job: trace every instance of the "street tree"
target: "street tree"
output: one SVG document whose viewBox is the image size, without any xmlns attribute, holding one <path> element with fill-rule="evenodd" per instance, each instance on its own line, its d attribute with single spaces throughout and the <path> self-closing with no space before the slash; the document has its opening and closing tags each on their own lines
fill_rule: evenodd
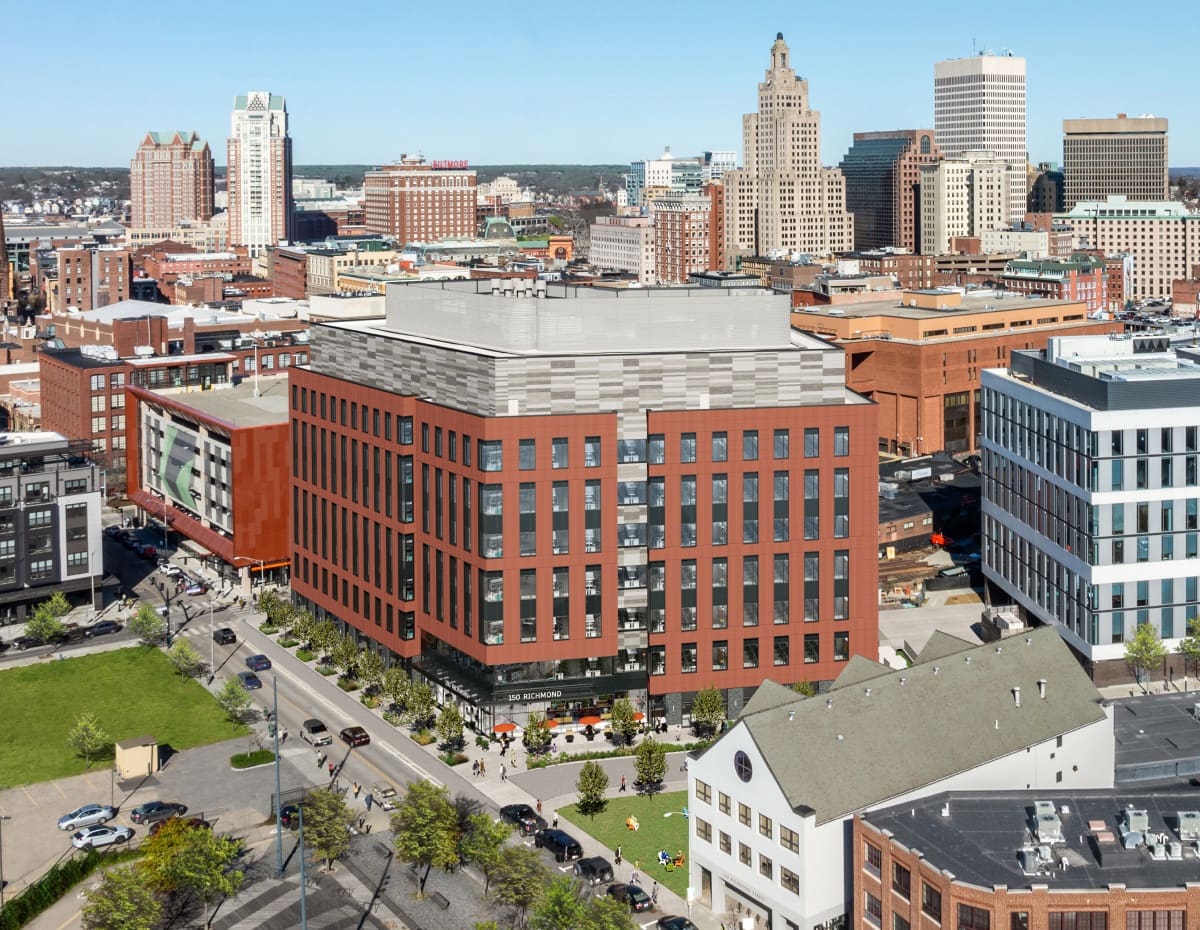
<svg viewBox="0 0 1200 930">
<path fill-rule="evenodd" d="M 494 876 L 494 894 L 496 899 L 517 909 L 517 928 L 523 927 L 528 910 L 540 900 L 552 876 L 535 850 L 522 844 L 508 848 Z"/>
<path fill-rule="evenodd" d="M 647 739 L 638 746 L 635 752 L 635 787 L 639 794 L 650 795 L 661 791 L 667 768 L 666 747 L 654 739 Z"/>
<path fill-rule="evenodd" d="M 1200 618 L 1192 618 L 1187 621 L 1187 635 L 1180 640 L 1177 650 L 1183 660 L 1185 676 L 1189 674 L 1189 669 L 1193 675 L 1200 672 Z"/>
<path fill-rule="evenodd" d="M 349 850 L 351 835 L 348 828 L 355 818 L 355 814 L 346 802 L 343 795 L 326 789 L 320 789 L 309 792 L 303 803 L 304 839 L 319 858 L 325 860 L 325 871 L 332 871 L 334 861 Z"/>
<path fill-rule="evenodd" d="M 25 631 L 27 635 L 34 637 L 44 643 L 52 643 L 64 637 L 65 628 L 61 616 L 49 607 L 49 600 L 37 605 L 26 623 Z"/>
<path fill-rule="evenodd" d="M 382 693 L 390 703 L 398 705 L 402 708 L 406 706 L 409 688 L 411 681 L 406 671 L 401 666 L 391 666 L 383 674 L 380 685 Z"/>
<path fill-rule="evenodd" d="M 391 827 L 394 834 L 397 853 L 402 861 L 414 863 L 419 871 L 418 895 L 423 895 L 426 883 L 433 867 L 449 871 L 459 863 L 459 833 L 457 812 L 445 789 L 426 779 L 420 779 L 409 784 L 406 795 L 391 816 Z"/>
<path fill-rule="evenodd" d="M 311 645 L 313 632 L 317 624 L 315 618 L 309 610 L 296 610 L 293 614 L 291 620 L 290 633 L 302 646 L 307 647 Z"/>
<path fill-rule="evenodd" d="M 620 698 L 613 703 L 610 716 L 610 726 L 618 746 L 622 743 L 632 744 L 640 725 L 636 717 L 636 712 L 631 702 L 626 698 Z"/>
<path fill-rule="evenodd" d="M 384 672 L 383 658 L 376 652 L 364 647 L 359 654 L 357 663 L 359 679 L 365 687 L 373 693 L 377 692 L 380 686 Z"/>
<path fill-rule="evenodd" d="M 1138 684 L 1145 690 L 1149 672 L 1160 665 L 1167 654 L 1167 650 L 1162 641 L 1157 629 L 1149 623 L 1141 623 L 1137 627 L 1133 638 L 1126 644 L 1125 659 L 1133 673 Z"/>
<path fill-rule="evenodd" d="M 815 695 L 815 690 L 812 684 L 806 680 L 802 680 L 795 683 L 790 686 L 792 691 L 804 697 L 811 697 Z"/>
<path fill-rule="evenodd" d="M 329 655 L 341 637 L 335 624 L 329 620 L 324 620 L 315 624 L 311 636 L 311 644 L 323 657 Z"/>
<path fill-rule="evenodd" d="M 135 633 L 143 644 L 149 646 L 157 645 L 165 639 L 166 633 L 166 625 L 165 621 L 154 608 L 147 604 L 142 604 L 127 624 L 131 631 Z"/>
<path fill-rule="evenodd" d="M 595 761 L 586 761 L 582 767 L 577 780 L 578 806 L 579 812 L 588 816 L 594 820 L 595 814 L 603 812 L 607 806 L 606 792 L 609 784 L 609 777 L 603 768 Z"/>
<path fill-rule="evenodd" d="M 510 827 L 502 821 L 494 820 L 490 814 L 481 812 L 470 815 L 466 830 L 462 832 L 459 847 L 459 856 L 462 861 L 473 863 L 485 876 L 485 897 L 489 891 L 490 883 L 505 853 L 505 844 L 512 831 Z"/>
<path fill-rule="evenodd" d="M 426 727 L 435 714 L 435 705 L 432 691 L 428 684 L 421 682 L 412 682 L 406 693 L 404 720 L 420 730 Z"/>
<path fill-rule="evenodd" d="M 452 702 L 445 706 L 438 717 L 435 728 L 442 746 L 449 749 L 458 749 L 463 743 L 464 724 L 462 715 L 456 704 Z"/>
<path fill-rule="evenodd" d="M 349 679 L 355 678 L 360 652 L 359 647 L 353 638 L 348 635 L 344 635 L 337 642 L 331 650 L 331 655 L 334 665 L 341 671 L 344 678 Z"/>
<path fill-rule="evenodd" d="M 639 924 L 635 922 L 629 908 L 625 903 L 607 895 L 591 897 L 586 903 L 580 920 L 576 925 L 576 930 L 639 930 Z"/>
<path fill-rule="evenodd" d="M 562 928 L 577 928 L 581 923 L 586 906 L 587 893 L 582 884 L 565 875 L 561 875 L 553 879 L 533 908 L 529 920 L 529 930 L 562 930 Z"/>
<path fill-rule="evenodd" d="M 162 903 L 144 880 L 140 869 L 133 866 L 124 866 L 103 872 L 99 884 L 83 892 L 87 902 L 82 907 L 82 924 L 85 930 L 154 930 L 162 915 Z"/>
<path fill-rule="evenodd" d="M 215 834 L 212 830 L 192 828 L 185 831 L 176 852 L 165 864 L 164 878 L 174 893 L 183 895 L 192 894 L 203 904 L 205 924 L 207 924 L 210 906 L 218 897 L 236 894 L 245 877 L 242 871 L 230 868 L 242 852 L 242 841 L 232 836 Z"/>
<path fill-rule="evenodd" d="M 60 591 L 57 591 L 44 601 L 40 602 L 37 606 L 45 611 L 50 615 L 60 620 L 66 617 L 71 611 L 71 606 L 64 593 Z"/>
<path fill-rule="evenodd" d="M 79 715 L 75 724 L 68 734 L 68 743 L 77 753 L 85 759 L 86 764 L 89 768 L 94 757 L 111 744 L 111 739 L 108 733 L 101 727 L 95 714 L 85 711 Z"/>
<path fill-rule="evenodd" d="M 203 664 L 198 652 L 187 639 L 181 637 L 176 640 L 167 652 L 167 659 L 180 675 L 186 677 L 194 677 L 198 674 Z"/>
<path fill-rule="evenodd" d="M 231 721 L 238 723 L 244 722 L 249 711 L 252 701 L 250 696 L 241 685 L 237 679 L 228 679 L 214 697 L 218 704 L 225 712 Z"/>
<path fill-rule="evenodd" d="M 537 711 L 529 712 L 523 735 L 523 743 L 528 753 L 532 755 L 537 755 L 546 751 L 552 739 L 552 734 L 546 720 L 545 715 Z"/>
<path fill-rule="evenodd" d="M 709 687 L 698 691 L 694 698 L 691 716 L 697 735 L 703 738 L 711 737 L 717 733 L 726 719 L 726 706 L 719 690 L 713 687 Z"/>
<path fill-rule="evenodd" d="M 285 601 L 276 591 L 269 589 L 262 589 L 258 595 L 256 602 L 256 607 L 258 611 L 266 615 L 268 621 L 273 625 L 278 626 L 284 611 Z"/>
</svg>

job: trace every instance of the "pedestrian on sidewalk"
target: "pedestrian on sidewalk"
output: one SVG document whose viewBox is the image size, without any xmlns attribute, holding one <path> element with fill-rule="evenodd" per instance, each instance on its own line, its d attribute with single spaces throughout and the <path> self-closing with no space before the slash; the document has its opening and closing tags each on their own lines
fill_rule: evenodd
<svg viewBox="0 0 1200 930">
<path fill-rule="evenodd" d="M 329 775 L 331 778 L 334 776 L 336 765 L 334 762 L 329 762 L 327 767 Z"/>
<path fill-rule="evenodd" d="M 318 750 L 317 755 L 317 764 L 318 770 L 324 766 L 327 756 Z"/>
<path fill-rule="evenodd" d="M 635 860 L 635 862 L 631 877 L 631 884 L 638 885 L 640 876 L 638 871 L 640 864 L 640 860 Z"/>
<path fill-rule="evenodd" d="M 479 773 L 479 760 L 474 760 L 472 764 L 472 768 L 473 776 L 478 777 Z"/>
<path fill-rule="evenodd" d="M 536 811 L 538 815 L 541 815 L 543 808 L 542 802 L 539 798 L 536 803 Z"/>
<path fill-rule="evenodd" d="M 615 852 L 615 865 L 620 866 L 622 862 L 622 845 L 617 845 Z"/>
<path fill-rule="evenodd" d="M 500 773 L 502 782 L 507 781 L 507 769 L 504 763 L 501 763 L 500 769 Z"/>
<path fill-rule="evenodd" d="M 655 881 L 653 887 L 651 897 L 652 903 L 657 906 L 658 894 L 658 883 L 659 882 Z"/>
<path fill-rule="evenodd" d="M 621 792 L 627 792 L 627 787 L 626 776 L 623 774 L 621 778 L 619 790 Z"/>
<path fill-rule="evenodd" d="M 361 786 L 356 780 L 353 784 L 353 794 L 355 799 L 358 798 L 361 790 Z"/>
<path fill-rule="evenodd" d="M 479 773 L 481 777 L 485 775 L 486 771 L 486 763 L 484 759 L 479 759 Z"/>
<path fill-rule="evenodd" d="M 553 820 L 552 827 L 557 830 L 559 823 L 559 817 L 556 811 L 553 816 Z"/>
<path fill-rule="evenodd" d="M 370 812 L 374 803 L 374 799 L 372 793 L 367 793 L 365 797 L 365 805 L 368 812 Z"/>
</svg>

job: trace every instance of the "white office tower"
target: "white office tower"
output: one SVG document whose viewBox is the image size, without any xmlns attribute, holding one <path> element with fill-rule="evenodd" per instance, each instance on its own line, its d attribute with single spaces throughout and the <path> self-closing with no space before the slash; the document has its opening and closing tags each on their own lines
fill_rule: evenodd
<svg viewBox="0 0 1200 930">
<path fill-rule="evenodd" d="M 293 201 L 292 192 L 292 154 L 285 98 L 265 91 L 256 91 L 235 98 L 227 149 L 227 178 L 230 245 L 249 247 L 251 256 L 260 254 L 269 247 L 291 238 Z"/>
<path fill-rule="evenodd" d="M 1000 55 L 984 52 L 969 58 L 946 60 L 935 63 L 934 80 L 934 118 L 937 143 L 947 158 L 958 158 L 968 151 L 988 151 L 1010 165 L 1008 221 L 1021 221 L 1026 211 L 1026 60 L 1006 52 Z"/>
</svg>

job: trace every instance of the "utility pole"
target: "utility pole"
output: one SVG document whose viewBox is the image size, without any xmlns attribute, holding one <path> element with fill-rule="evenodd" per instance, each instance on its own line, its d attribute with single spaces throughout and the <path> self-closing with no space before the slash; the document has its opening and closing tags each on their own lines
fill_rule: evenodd
<svg viewBox="0 0 1200 930">
<path fill-rule="evenodd" d="M 209 684 L 211 684 L 215 678 L 215 630 L 212 629 L 213 623 L 213 606 L 214 596 L 210 594 L 210 667 Z"/>
<path fill-rule="evenodd" d="M 280 754 L 279 739 L 279 726 L 277 684 L 277 675 L 273 675 L 273 711 L 275 790 L 276 843 L 277 851 L 277 876 L 282 877 L 284 873 L 282 830 L 280 812 L 281 798 Z"/>
<path fill-rule="evenodd" d="M 304 846 L 303 804 L 298 806 L 299 843 L 298 847 L 300 866 L 300 908 L 301 930 L 307 930 L 306 897 L 306 856 Z"/>
</svg>

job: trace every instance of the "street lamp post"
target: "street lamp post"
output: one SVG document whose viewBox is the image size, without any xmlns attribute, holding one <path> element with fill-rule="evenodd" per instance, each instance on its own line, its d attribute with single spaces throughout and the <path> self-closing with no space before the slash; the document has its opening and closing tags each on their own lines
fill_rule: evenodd
<svg viewBox="0 0 1200 930">
<path fill-rule="evenodd" d="M 213 623 L 214 603 L 215 595 L 210 595 L 210 602 L 209 606 L 210 618 L 210 667 L 209 684 L 212 683 L 215 677 L 215 631 L 213 628 Z"/>
<path fill-rule="evenodd" d="M 277 676 L 273 674 L 273 715 L 274 746 L 275 792 L 276 840 L 277 862 L 277 876 L 282 877 L 284 873 L 282 827 L 280 815 L 281 793 L 280 756 L 279 735 L 280 725 L 278 712 Z"/>
<path fill-rule="evenodd" d="M 303 805 L 298 805 L 298 815 L 299 843 L 298 850 L 300 862 L 300 908 L 301 930 L 307 930 L 306 897 L 306 870 L 304 840 L 303 811 Z"/>
<path fill-rule="evenodd" d="M 96 618 L 95 599 L 95 585 L 94 560 L 94 552 L 89 550 L 88 557 L 88 564 L 91 599 L 91 616 L 94 623 Z"/>
</svg>

